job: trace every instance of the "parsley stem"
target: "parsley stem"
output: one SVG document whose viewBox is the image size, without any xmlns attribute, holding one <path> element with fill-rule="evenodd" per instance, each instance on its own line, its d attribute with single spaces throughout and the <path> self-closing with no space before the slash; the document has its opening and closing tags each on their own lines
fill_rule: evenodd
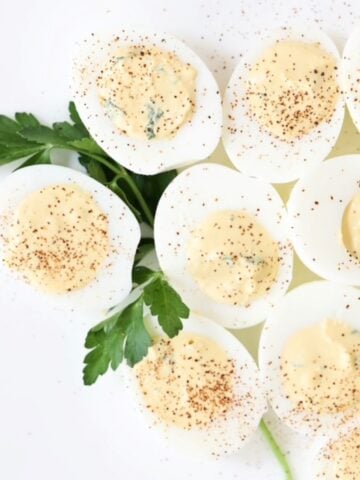
<svg viewBox="0 0 360 480">
<path fill-rule="evenodd" d="M 87 151 L 75 150 L 81 153 L 82 153 L 87 156 L 92 158 L 100 163 L 101 163 L 114 173 L 117 174 L 122 173 L 122 168 L 124 167 L 114 165 L 109 161 L 101 155 L 95 154 Z"/>
<path fill-rule="evenodd" d="M 105 185 L 109 188 L 124 201 L 133 213 L 139 222 L 141 221 L 142 217 L 141 213 L 128 201 L 127 197 L 124 192 L 119 186 L 117 182 L 122 177 L 121 175 L 117 175 L 112 181 Z"/>
<path fill-rule="evenodd" d="M 151 211 L 148 206 L 146 201 L 134 181 L 124 167 L 119 164 L 118 165 L 114 165 L 103 156 L 86 151 L 82 152 L 79 148 L 77 151 L 86 155 L 92 158 L 105 166 L 118 176 L 118 178 L 123 178 L 126 182 L 132 191 L 142 209 L 144 214 L 146 218 L 147 223 L 152 227 L 154 226 L 154 217 Z"/>
<path fill-rule="evenodd" d="M 154 217 L 145 200 L 137 186 L 131 177 L 124 168 L 123 171 L 123 177 L 133 192 L 146 217 L 147 222 L 152 228 L 154 225 Z"/>
<path fill-rule="evenodd" d="M 263 435 L 282 468 L 285 474 L 285 480 L 294 480 L 291 472 L 290 467 L 284 454 L 266 424 L 264 420 L 261 420 L 259 427 Z"/>
</svg>

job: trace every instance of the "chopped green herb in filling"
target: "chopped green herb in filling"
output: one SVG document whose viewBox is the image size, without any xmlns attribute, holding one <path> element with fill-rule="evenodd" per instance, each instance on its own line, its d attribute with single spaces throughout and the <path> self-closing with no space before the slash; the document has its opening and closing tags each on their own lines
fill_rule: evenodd
<svg viewBox="0 0 360 480">
<path fill-rule="evenodd" d="M 152 103 L 147 105 L 148 115 L 148 123 L 146 127 L 146 132 L 148 140 L 153 139 L 156 137 L 156 126 L 159 120 L 163 115 L 164 112 L 159 108 L 155 108 L 157 107 Z"/>
<path fill-rule="evenodd" d="M 165 51 L 144 45 L 134 45 L 129 47 L 120 48 L 102 67 L 96 81 L 100 102 L 119 133 L 128 137 L 141 139 L 146 141 L 171 138 L 191 119 L 195 110 L 196 86 L 196 72 L 190 64 L 184 63 L 171 51 Z"/>
</svg>

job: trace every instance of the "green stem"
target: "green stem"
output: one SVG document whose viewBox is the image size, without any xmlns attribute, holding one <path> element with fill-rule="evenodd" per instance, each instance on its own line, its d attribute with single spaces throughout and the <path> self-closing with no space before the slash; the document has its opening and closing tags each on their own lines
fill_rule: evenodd
<svg viewBox="0 0 360 480">
<path fill-rule="evenodd" d="M 107 184 L 108 188 L 109 188 L 125 202 L 133 213 L 139 222 L 142 220 L 142 215 L 140 211 L 133 206 L 131 202 L 130 203 L 124 191 L 119 186 L 117 182 L 120 178 L 123 178 L 122 175 L 117 175 L 112 181 Z"/>
<path fill-rule="evenodd" d="M 267 426 L 263 419 L 260 423 L 259 427 L 263 435 L 282 468 L 285 474 L 285 480 L 294 480 L 291 472 L 290 467 L 284 454 L 277 443 L 271 432 Z"/>
<path fill-rule="evenodd" d="M 119 164 L 115 165 L 102 155 L 89 152 L 90 151 L 79 149 L 74 149 L 73 151 L 87 156 L 97 161 L 108 168 L 110 170 L 115 174 L 118 175 L 122 175 L 124 170 L 124 168 L 120 165 Z"/>
<path fill-rule="evenodd" d="M 148 223 L 152 228 L 154 225 L 154 217 L 145 200 L 137 186 L 129 174 L 124 169 L 123 173 L 123 177 L 128 184 L 129 186 L 132 190 L 146 217 Z"/>
<path fill-rule="evenodd" d="M 152 227 L 154 226 L 154 217 L 151 211 L 148 206 L 146 201 L 142 195 L 136 184 L 128 173 L 125 168 L 120 165 L 115 166 L 105 158 L 101 155 L 91 153 L 86 150 L 82 151 L 78 148 L 77 152 L 82 153 L 87 156 L 92 158 L 105 166 L 118 176 L 118 178 L 123 178 L 131 189 L 138 202 L 142 209 L 146 218 L 147 223 Z"/>
</svg>

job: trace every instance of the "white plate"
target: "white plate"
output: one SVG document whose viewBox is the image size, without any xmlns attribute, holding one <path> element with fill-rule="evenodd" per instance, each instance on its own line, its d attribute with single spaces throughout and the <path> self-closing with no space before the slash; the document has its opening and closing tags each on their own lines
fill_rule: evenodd
<svg viewBox="0 0 360 480">
<path fill-rule="evenodd" d="M 245 479 L 250 480 L 281 480 L 281 471 L 260 434 L 237 456 L 216 462 L 196 462 L 175 451 L 166 449 L 153 433 L 146 430 L 122 386 L 120 375 L 109 375 L 93 387 L 85 388 L 81 383 L 82 343 L 88 326 L 98 319 L 65 316 L 60 312 L 46 312 L 21 299 L 14 305 L 3 294 L 0 284 L 0 477 L 5 480 L 62 480 L 67 479 L 94 480 L 100 478 L 115 480 L 125 477 L 129 480 Z M 73 44 L 89 32 L 105 27 L 112 31 L 120 24 L 142 24 L 169 31 L 187 42 L 203 59 L 213 71 L 222 90 L 251 40 L 251 33 L 265 25 L 280 26 L 294 22 L 316 22 L 342 47 L 355 22 L 360 19 L 360 3 L 356 0 L 305 0 L 301 2 L 297 0 L 184 0 L 180 2 L 165 0 L 65 0 L 50 3 L 46 0 L 3 2 L 0 17 L 0 44 L 1 66 L 0 111 L 7 114 L 25 110 L 37 114 L 44 122 L 64 120 L 66 116 Z M 296 480 L 310 479 L 310 473 L 303 470 L 312 462 L 312 444 L 286 431 L 282 436 L 284 445 L 294 466 Z M 243 334 L 248 338 L 250 347 L 254 348 L 259 328 Z M 225 158 L 220 150 L 217 158 Z M 68 158 L 63 156 L 61 161 L 66 163 Z M 7 166 L 0 173 L 5 176 Z"/>
</svg>

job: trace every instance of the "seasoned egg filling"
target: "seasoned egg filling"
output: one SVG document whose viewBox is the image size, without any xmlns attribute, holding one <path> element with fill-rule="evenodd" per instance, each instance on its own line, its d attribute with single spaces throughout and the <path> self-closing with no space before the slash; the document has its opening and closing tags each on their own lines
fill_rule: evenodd
<svg viewBox="0 0 360 480">
<path fill-rule="evenodd" d="M 220 346 L 211 340 L 205 337 L 182 332 L 174 338 L 159 340 L 149 351 L 148 356 L 134 367 L 135 373 L 147 408 L 166 424 L 189 430 L 194 428 L 203 429 L 219 418 L 224 417 L 235 404 L 234 386 L 235 378 L 234 363 Z"/>
<path fill-rule="evenodd" d="M 302 329 L 289 339 L 282 353 L 281 362 L 282 381 L 288 398 L 295 404 L 297 409 L 319 414 L 336 413 L 352 408 L 359 408 L 360 404 L 360 332 L 339 321 L 333 320 L 327 320 L 318 324 Z"/>
<path fill-rule="evenodd" d="M 278 42 L 270 48 L 269 47 L 250 69 L 247 80 L 245 97 L 248 107 L 248 113 L 254 119 L 268 132 L 283 141 L 290 142 L 303 137 L 324 122 L 329 122 L 334 114 L 339 95 L 339 89 L 336 78 L 336 59 L 325 51 L 319 44 L 288 40 Z"/>
<path fill-rule="evenodd" d="M 199 227 L 192 232 L 188 247 L 188 268 L 192 276 L 202 291 L 212 299 L 221 303 L 246 306 L 269 291 L 275 282 L 279 269 L 279 247 L 262 225 L 257 222 L 255 218 L 242 211 L 218 211 L 208 216 Z"/>
<path fill-rule="evenodd" d="M 195 110 L 196 86 L 196 72 L 190 64 L 184 63 L 173 53 L 153 47 L 141 45 L 136 45 L 120 49 L 106 64 L 97 79 L 97 85 L 101 103 L 109 116 L 121 133 L 130 137 L 147 140 L 168 138 L 176 134 L 179 129 L 191 118 Z"/>
<path fill-rule="evenodd" d="M 330 462 L 331 466 L 330 468 L 331 472 L 327 472 L 327 476 L 322 475 L 317 478 L 326 478 L 326 480 L 358 480 L 360 477 L 360 429 L 356 428 L 351 434 L 336 441 L 331 444 L 326 455 L 327 460 Z"/>
<path fill-rule="evenodd" d="M 7 237 L 5 261 L 10 268 L 21 273 L 28 282 L 37 286 L 46 292 L 60 294 L 83 288 L 95 279 L 109 252 L 108 219 L 89 193 L 72 184 L 64 184 L 45 187 L 28 195 L 18 206 L 12 218 Z"/>
<path fill-rule="evenodd" d="M 344 245 L 347 250 L 350 254 L 358 260 L 360 260 L 360 194 L 356 194 L 353 198 L 348 205 L 344 213 L 342 223 L 342 237 Z"/>
</svg>

